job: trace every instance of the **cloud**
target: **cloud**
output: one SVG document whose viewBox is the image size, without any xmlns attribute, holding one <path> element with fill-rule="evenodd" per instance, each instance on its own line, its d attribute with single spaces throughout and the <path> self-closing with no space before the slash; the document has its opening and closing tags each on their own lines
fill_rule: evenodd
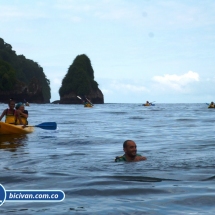
<svg viewBox="0 0 215 215">
<path fill-rule="evenodd" d="M 108 89 L 102 88 L 101 87 L 101 92 L 102 90 L 103 94 L 112 94 L 114 92 Z"/>
<path fill-rule="evenodd" d="M 22 7 L 7 5 L 0 7 L 0 19 L 2 19 L 1 22 L 3 21 L 7 21 L 17 19 L 32 19 L 45 18 L 48 16 L 45 13 L 40 11 L 35 8 L 32 9 L 32 7 Z"/>
<path fill-rule="evenodd" d="M 164 89 L 172 89 L 176 91 L 182 91 L 180 92 L 186 91 L 186 88 L 189 84 L 200 81 L 199 80 L 199 74 L 195 72 L 189 71 L 189 72 L 182 75 L 175 75 L 177 74 L 169 75 L 171 74 L 166 74 L 163 76 L 155 76 L 151 79 L 156 82 Z"/>
<path fill-rule="evenodd" d="M 178 1 L 164 1 L 164 0 L 152 2 L 141 1 L 137 4 L 135 1 L 131 1 L 117 0 L 119 1 L 111 0 L 104 0 L 96 1 L 91 0 L 90 2 L 85 0 L 76 1 L 74 0 L 59 0 L 55 2 L 55 8 L 62 10 L 68 11 L 71 16 L 78 14 L 83 17 L 83 16 L 88 15 L 88 17 L 95 18 L 101 20 L 108 20 L 121 21 L 127 23 L 125 24 L 131 23 L 146 27 L 155 28 L 165 29 L 166 27 L 170 28 L 188 28 L 191 26 L 200 26 L 211 25 L 215 23 L 215 16 L 214 11 L 215 7 L 215 3 L 205 4 L 200 3 L 202 2 L 195 2 L 195 4 L 191 4 L 185 1 L 184 2 Z"/>
<path fill-rule="evenodd" d="M 126 22 L 126 23 L 131 21 L 136 23 L 136 20 L 141 19 L 142 15 L 141 16 L 142 13 L 138 8 L 136 5 L 131 2 L 126 2 L 122 0 L 117 1 L 111 0 L 91 1 L 89 4 L 89 1 L 82 0 L 78 1 L 72 0 L 59 0 L 55 3 L 54 7 L 58 9 L 59 10 L 63 10 L 68 14 L 66 17 L 70 16 L 73 17 L 74 15 L 80 17 L 78 18 L 82 21 L 85 19 L 93 18 L 97 20 L 104 21 L 102 20 L 117 21 L 122 21 Z M 74 20 L 71 17 L 70 20 Z"/>
<path fill-rule="evenodd" d="M 120 83 L 116 81 L 112 81 L 111 86 L 109 86 L 113 89 L 118 90 L 123 92 L 127 91 L 128 93 L 128 91 L 133 92 L 149 92 L 149 91 L 146 87 L 142 86 L 135 85 L 129 84 Z"/>
</svg>

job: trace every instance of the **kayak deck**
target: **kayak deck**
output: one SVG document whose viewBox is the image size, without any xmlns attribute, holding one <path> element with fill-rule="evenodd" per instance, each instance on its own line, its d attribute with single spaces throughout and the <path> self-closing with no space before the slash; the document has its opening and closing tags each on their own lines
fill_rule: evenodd
<svg viewBox="0 0 215 215">
<path fill-rule="evenodd" d="M 34 127 L 33 126 L 29 126 L 24 128 L 22 128 L 22 125 L 15 125 L 2 122 L 0 122 L 0 134 L 23 134 L 32 133 L 34 131 Z"/>
</svg>

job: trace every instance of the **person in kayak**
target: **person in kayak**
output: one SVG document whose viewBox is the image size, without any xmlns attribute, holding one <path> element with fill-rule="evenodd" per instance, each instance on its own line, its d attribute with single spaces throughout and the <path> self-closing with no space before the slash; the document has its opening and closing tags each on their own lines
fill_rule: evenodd
<svg viewBox="0 0 215 215">
<path fill-rule="evenodd" d="M 16 105 L 16 113 L 15 124 L 18 125 L 24 125 L 24 126 L 28 125 L 28 121 L 27 120 L 28 116 L 28 112 L 26 109 L 25 111 L 24 104 L 20 102 Z"/>
<path fill-rule="evenodd" d="M 11 124 L 15 124 L 15 116 L 16 110 L 14 109 L 15 107 L 15 101 L 11 98 L 8 103 L 8 107 L 10 108 L 5 109 L 2 113 L 0 117 L 0 122 L 5 115 L 5 123 Z"/>
<path fill-rule="evenodd" d="M 137 150 L 136 143 L 132 140 L 126 140 L 123 144 L 123 149 L 125 153 L 123 156 L 118 156 L 115 158 L 115 162 L 125 161 L 130 162 L 140 161 L 147 160 L 147 158 L 143 156 L 142 156 L 139 154 L 137 154 Z"/>
<path fill-rule="evenodd" d="M 144 105 L 149 106 L 152 104 L 148 102 L 150 101 L 146 101 L 146 104 Z"/>
<path fill-rule="evenodd" d="M 211 102 L 209 106 L 207 107 L 210 108 L 215 108 L 214 102 Z"/>
<path fill-rule="evenodd" d="M 87 100 L 83 99 L 82 101 L 84 105 L 84 107 L 92 107 L 92 106 Z"/>
</svg>

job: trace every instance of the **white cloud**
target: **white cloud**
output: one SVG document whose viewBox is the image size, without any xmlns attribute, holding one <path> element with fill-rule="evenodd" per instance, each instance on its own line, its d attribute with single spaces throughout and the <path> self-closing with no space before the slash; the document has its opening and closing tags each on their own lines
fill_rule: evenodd
<svg viewBox="0 0 215 215">
<path fill-rule="evenodd" d="M 194 82 L 198 82 L 199 80 L 199 74 L 195 72 L 189 71 L 189 72 L 182 75 L 180 75 L 172 74 L 174 75 L 166 74 L 163 76 L 155 76 L 154 75 L 153 80 L 158 83 L 161 87 L 169 89 L 169 88 L 178 91 L 184 91 L 185 89 L 185 87 Z"/>
<path fill-rule="evenodd" d="M 115 89 L 116 90 L 123 91 L 138 92 L 149 92 L 149 91 L 146 87 L 142 86 L 135 85 L 129 84 L 120 83 L 116 81 L 113 81 L 111 84 L 111 88 Z"/>
<path fill-rule="evenodd" d="M 166 27 L 171 28 L 187 28 L 191 26 L 200 26 L 211 25 L 215 23 L 215 16 L 214 11 L 215 7 L 215 3 L 211 2 L 210 4 L 203 4 L 200 2 L 196 2 L 196 4 L 190 4 L 185 1 L 170 1 L 144 2 L 145 1 L 139 2 L 131 1 L 117 0 L 119 1 L 112 0 L 108 0 L 92 1 L 94 0 L 88 1 L 82 0 L 78 1 L 72 0 L 58 0 L 55 4 L 55 8 L 60 10 L 64 10 L 69 11 L 69 15 L 73 16 L 75 14 L 81 14 L 81 16 L 89 15 L 89 17 L 94 17 L 101 20 L 109 20 L 122 21 L 126 23 L 134 23 L 144 27 L 157 28 L 165 29 Z"/>
<path fill-rule="evenodd" d="M 33 10 L 31 7 L 19 7 L 13 6 L 7 5 L 9 6 L 1 6 L 0 9 L 0 16 L 1 22 L 3 21 L 7 21 L 15 19 L 33 19 L 44 18 L 48 16 L 44 13 L 34 8 Z"/>
<path fill-rule="evenodd" d="M 97 20 L 104 21 L 102 20 L 111 21 L 121 21 L 126 23 L 131 22 L 136 23 L 138 19 L 141 24 L 142 22 L 142 11 L 138 8 L 136 4 L 128 1 L 128 2 L 121 0 L 116 1 L 112 0 L 106 0 L 96 1 L 91 0 L 91 2 L 83 0 L 78 1 L 70 0 L 58 0 L 55 5 L 54 7 L 58 9 L 59 10 L 63 10 L 66 12 L 64 13 L 69 12 L 67 17 L 70 16 L 74 17 L 74 13 L 77 16 L 81 16 L 81 20 L 93 18 Z M 73 21 L 71 17 L 70 19 L 72 21 Z"/>
<path fill-rule="evenodd" d="M 102 88 L 101 88 L 102 93 L 105 94 L 112 94 L 114 92 L 108 89 Z"/>
</svg>

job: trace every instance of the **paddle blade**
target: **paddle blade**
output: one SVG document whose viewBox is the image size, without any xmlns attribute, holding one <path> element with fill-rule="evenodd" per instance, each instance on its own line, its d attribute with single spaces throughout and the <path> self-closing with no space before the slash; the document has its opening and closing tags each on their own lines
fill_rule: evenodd
<svg viewBox="0 0 215 215">
<path fill-rule="evenodd" d="M 86 100 L 93 106 L 94 106 L 86 97 L 85 95 Z"/>
<path fill-rule="evenodd" d="M 56 130 L 57 126 L 56 122 L 45 122 L 38 125 L 35 125 L 35 127 L 39 127 L 43 129 L 50 130 Z"/>
</svg>

